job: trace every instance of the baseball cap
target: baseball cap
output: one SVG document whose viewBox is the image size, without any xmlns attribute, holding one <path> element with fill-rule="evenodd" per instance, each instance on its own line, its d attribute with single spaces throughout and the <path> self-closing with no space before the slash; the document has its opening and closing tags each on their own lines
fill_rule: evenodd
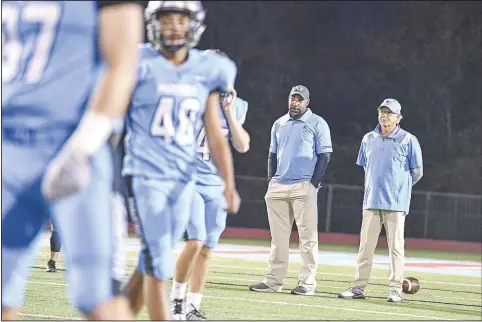
<svg viewBox="0 0 482 322">
<path fill-rule="evenodd" d="M 388 98 L 381 103 L 378 109 L 385 107 L 389 108 L 392 112 L 397 114 L 401 114 L 401 106 L 399 102 L 396 99 Z"/>
<path fill-rule="evenodd" d="M 305 101 L 305 99 L 309 99 L 309 91 L 305 86 L 301 85 L 296 85 L 298 86 L 295 86 L 291 89 L 290 96 L 294 94 L 299 94 Z"/>
</svg>

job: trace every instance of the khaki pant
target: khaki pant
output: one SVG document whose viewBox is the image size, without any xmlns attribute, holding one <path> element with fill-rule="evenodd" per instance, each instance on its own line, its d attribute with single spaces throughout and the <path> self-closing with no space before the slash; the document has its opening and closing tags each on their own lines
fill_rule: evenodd
<svg viewBox="0 0 482 322">
<path fill-rule="evenodd" d="M 318 222 L 317 199 L 317 190 L 309 181 L 305 181 L 294 184 L 281 184 L 273 182 L 269 184 L 268 190 L 265 197 L 272 240 L 269 261 L 269 270 L 263 282 L 271 288 L 275 290 L 281 289 L 285 278 L 288 272 L 289 252 L 289 242 L 294 219 L 298 228 L 299 240 L 299 246 L 301 254 L 301 269 L 298 277 L 301 285 L 311 285 L 316 287 L 316 274 L 318 266 L 318 235 L 317 228 Z"/>
<path fill-rule="evenodd" d="M 400 292 L 402 288 L 402 284 L 404 276 L 404 233 L 405 213 L 395 211 L 370 209 L 363 211 L 363 217 L 360 238 L 360 245 L 357 259 L 356 276 L 352 286 L 356 286 L 365 287 L 368 283 L 370 277 L 375 249 L 377 244 L 382 225 L 385 226 L 389 251 L 389 287 Z"/>
</svg>

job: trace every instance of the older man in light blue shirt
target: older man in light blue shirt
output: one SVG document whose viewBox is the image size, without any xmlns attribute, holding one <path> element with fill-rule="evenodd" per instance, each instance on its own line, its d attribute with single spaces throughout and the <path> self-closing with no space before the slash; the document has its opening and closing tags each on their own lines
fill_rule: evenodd
<svg viewBox="0 0 482 322">
<path fill-rule="evenodd" d="M 293 220 L 297 224 L 300 243 L 301 267 L 298 286 L 290 292 L 294 294 L 305 295 L 312 295 L 316 286 L 316 274 L 318 263 L 318 230 L 317 193 L 328 165 L 332 148 L 330 130 L 325 120 L 308 109 L 309 99 L 309 92 L 306 87 L 299 85 L 292 88 L 289 97 L 289 112 L 277 120 L 272 127 L 270 151 L 268 163 L 268 177 L 270 181 L 267 193 L 265 197 L 272 240 L 268 274 L 261 283 L 250 286 L 250 291 L 275 292 L 281 291 L 283 283 L 288 271 L 289 251 L 289 241 Z"/>
<path fill-rule="evenodd" d="M 363 216 L 359 251 L 357 261 L 356 277 L 351 287 L 346 291 L 339 294 L 339 298 L 364 299 L 364 289 L 368 282 L 370 276 L 374 253 L 382 226 L 385 225 L 389 249 L 390 264 L 389 271 L 389 302 L 403 302 L 401 294 L 404 270 L 404 228 L 405 218 L 409 211 L 412 188 L 420 179 L 423 174 L 423 165 L 421 147 L 416 137 L 408 132 L 400 128 L 399 123 L 402 118 L 401 113 L 401 106 L 396 99 L 385 99 L 378 109 L 379 119 L 379 125 L 372 131 L 365 135 L 362 141 L 356 165 L 363 167 L 365 171 L 365 189 L 363 203 Z"/>
</svg>

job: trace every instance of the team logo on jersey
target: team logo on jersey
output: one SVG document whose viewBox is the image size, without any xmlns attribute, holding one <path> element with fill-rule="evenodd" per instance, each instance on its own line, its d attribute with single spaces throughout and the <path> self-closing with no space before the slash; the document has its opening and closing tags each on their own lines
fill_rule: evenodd
<svg viewBox="0 0 482 322">
<path fill-rule="evenodd" d="M 205 76 L 197 75 L 194 77 L 196 81 L 201 82 L 205 82 L 207 79 L 207 77 Z"/>
<path fill-rule="evenodd" d="M 190 96 L 192 97 L 197 96 L 197 87 L 193 85 L 187 84 L 158 84 L 157 89 L 158 93 L 162 93 L 164 95 L 186 96 Z"/>
</svg>

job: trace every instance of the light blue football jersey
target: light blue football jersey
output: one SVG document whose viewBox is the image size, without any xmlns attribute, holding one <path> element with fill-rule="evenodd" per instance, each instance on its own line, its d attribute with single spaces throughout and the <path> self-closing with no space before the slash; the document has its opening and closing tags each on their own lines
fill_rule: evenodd
<svg viewBox="0 0 482 322">
<path fill-rule="evenodd" d="M 200 125 L 197 135 L 197 161 L 196 159 L 197 173 L 196 178 L 197 184 L 204 185 L 219 185 L 223 184 L 223 181 L 219 174 L 219 172 L 211 157 L 207 140 L 206 132 L 204 126 Z M 235 113 L 236 119 L 240 122 L 241 126 L 245 121 L 248 108 L 248 102 L 238 97 L 235 104 Z M 228 139 L 231 135 L 229 131 L 229 127 L 220 104 L 220 114 L 222 117 L 221 121 L 222 127 L 222 131 Z"/>
<path fill-rule="evenodd" d="M 66 126 L 75 126 L 81 118 L 97 75 L 96 71 L 101 58 L 99 54 L 97 37 L 98 5 L 97 1 L 81 1 L 77 2 L 61 1 L 2 1 L 2 127 L 21 127 L 40 128 Z"/>
<path fill-rule="evenodd" d="M 127 116 L 127 133 L 125 141 L 126 154 L 124 160 L 123 175 L 141 176 L 158 179 L 180 180 L 185 182 L 192 180 L 195 171 L 196 133 L 198 122 L 202 119 L 209 94 L 214 91 L 233 87 L 237 69 L 233 61 L 228 58 L 213 52 L 190 49 L 186 62 L 179 66 L 175 66 L 149 44 L 144 44 L 140 46 L 141 54 L 141 63 L 138 81 Z"/>
</svg>

